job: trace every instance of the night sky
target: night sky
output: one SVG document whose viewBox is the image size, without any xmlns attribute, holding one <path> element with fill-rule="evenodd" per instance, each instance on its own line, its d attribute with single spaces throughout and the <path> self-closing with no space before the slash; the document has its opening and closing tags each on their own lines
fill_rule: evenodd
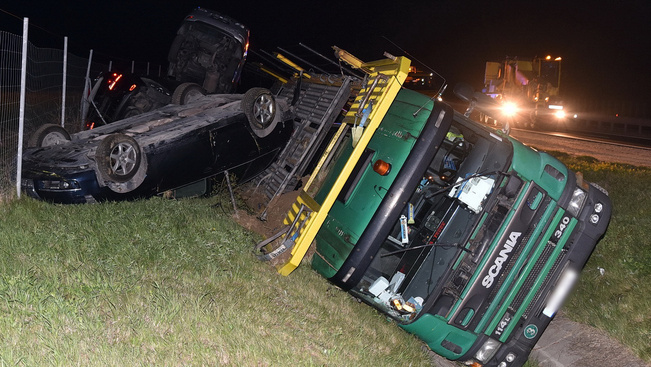
<svg viewBox="0 0 651 367">
<path fill-rule="evenodd" d="M 396 45 L 446 78 L 451 85 L 463 80 L 481 88 L 485 61 L 500 61 L 507 56 L 525 58 L 549 55 L 562 57 L 562 93 L 570 98 L 634 100 L 647 102 L 651 96 L 651 79 L 648 65 L 651 60 L 651 0 L 611 1 L 450 1 L 312 1 L 205 1 L 194 4 L 188 1 L 133 0 L 129 1 L 23 1 L 0 4 L 0 9 L 18 16 L 30 18 L 30 39 L 38 47 L 61 47 L 63 36 L 68 36 L 70 52 L 85 58 L 91 48 L 98 54 L 123 58 L 165 63 L 168 48 L 182 19 L 196 5 L 216 10 L 239 20 L 251 29 L 251 49 L 271 51 L 303 43 L 328 56 L 333 55 L 330 46 L 336 45 L 367 61 L 381 58 L 384 50 L 396 55 L 404 54 Z M 20 34 L 21 21 L 0 11 L 0 30 Z"/>
</svg>

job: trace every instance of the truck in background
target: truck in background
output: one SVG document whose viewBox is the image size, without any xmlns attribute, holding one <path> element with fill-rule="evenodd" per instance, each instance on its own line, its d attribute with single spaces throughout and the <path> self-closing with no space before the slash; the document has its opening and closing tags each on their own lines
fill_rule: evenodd
<svg viewBox="0 0 651 367">
<path fill-rule="evenodd" d="M 567 112 L 560 95 L 561 75 L 561 57 L 547 56 L 543 58 L 537 57 L 531 59 L 507 58 L 500 62 L 487 62 L 485 68 L 483 93 L 499 102 L 501 108 L 482 113 L 480 119 L 484 122 L 491 122 L 496 123 L 501 120 L 506 120 L 516 126 L 533 128 L 542 124 L 552 124 L 566 118 Z"/>
<path fill-rule="evenodd" d="M 402 87 L 409 71 L 409 59 L 387 55 L 386 59 L 365 63 L 342 50 L 336 49 L 339 58 L 366 74 L 362 87 L 286 218 L 286 227 L 275 242 L 264 241 L 257 246 L 266 260 L 277 259 L 279 272 L 287 276 L 298 266 L 313 243 L 316 250 L 311 260 L 312 268 L 339 287 L 391 318 L 401 327 L 425 341 L 436 354 L 474 366 L 518 367 L 524 364 L 537 341 L 556 314 L 609 223 L 612 207 L 607 193 L 548 154 L 527 147 L 504 132 L 495 130 L 468 118 L 473 108 L 488 112 L 493 108 L 494 100 L 466 88 L 455 88 L 456 95 L 472 104 L 465 114 L 454 111 L 449 104 Z M 290 250 L 287 260 L 280 255 Z"/>
</svg>

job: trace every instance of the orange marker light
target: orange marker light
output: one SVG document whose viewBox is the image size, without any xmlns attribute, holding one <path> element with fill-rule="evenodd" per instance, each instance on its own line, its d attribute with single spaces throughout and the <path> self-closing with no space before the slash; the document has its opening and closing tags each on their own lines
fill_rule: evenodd
<svg viewBox="0 0 651 367">
<path fill-rule="evenodd" d="M 388 163 L 382 160 L 378 160 L 374 163 L 373 168 L 373 170 L 377 173 L 383 176 L 387 175 L 390 171 L 392 166 Z"/>
</svg>

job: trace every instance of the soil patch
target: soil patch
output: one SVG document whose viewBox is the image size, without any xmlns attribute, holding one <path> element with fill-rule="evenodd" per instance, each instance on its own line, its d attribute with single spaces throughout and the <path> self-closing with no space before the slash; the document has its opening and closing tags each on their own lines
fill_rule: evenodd
<svg viewBox="0 0 651 367">
<path fill-rule="evenodd" d="M 255 187 L 255 185 L 245 185 L 238 190 L 238 195 L 246 204 L 246 208 L 240 208 L 233 216 L 234 220 L 247 229 L 251 231 L 259 234 L 265 239 L 269 238 L 284 230 L 288 226 L 283 223 L 300 193 L 296 190 L 279 195 L 272 201 L 266 196 L 262 187 Z M 286 250 L 283 253 L 269 261 L 270 265 L 277 267 L 286 263 L 289 259 L 291 255 L 291 250 Z M 282 245 L 284 240 L 284 236 L 275 240 L 264 247 L 264 253 L 268 253 Z M 313 245 L 306 255 L 308 259 L 313 252 Z M 264 213 L 265 220 L 260 219 Z M 263 251 L 255 254 L 262 255 Z"/>
<path fill-rule="evenodd" d="M 240 208 L 234 216 L 234 219 L 242 226 L 266 238 L 270 237 L 282 230 L 285 226 L 283 222 L 292 205 L 296 200 L 300 191 L 293 191 L 277 196 L 271 203 L 268 197 L 264 193 L 262 187 L 255 187 L 255 185 L 244 185 L 238 192 L 239 197 L 246 203 L 247 208 Z M 267 214 L 265 220 L 259 219 L 263 213 Z"/>
</svg>

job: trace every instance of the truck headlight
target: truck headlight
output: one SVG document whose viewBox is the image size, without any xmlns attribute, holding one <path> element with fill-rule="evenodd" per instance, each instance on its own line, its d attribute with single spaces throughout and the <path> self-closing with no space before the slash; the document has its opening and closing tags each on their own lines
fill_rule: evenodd
<svg viewBox="0 0 651 367">
<path fill-rule="evenodd" d="M 492 339 L 488 339 L 481 348 L 477 351 L 475 355 L 475 359 L 476 359 L 483 364 L 487 363 L 495 354 L 501 345 L 499 341 Z"/>
<path fill-rule="evenodd" d="M 518 107 L 515 103 L 511 102 L 506 102 L 502 107 L 502 111 L 506 116 L 511 117 L 516 115 L 518 111 Z"/>
<path fill-rule="evenodd" d="M 571 199 L 568 205 L 567 211 L 575 217 L 578 217 L 582 209 L 585 202 L 587 196 L 586 192 L 581 189 L 577 187 L 574 191 Z"/>
</svg>

